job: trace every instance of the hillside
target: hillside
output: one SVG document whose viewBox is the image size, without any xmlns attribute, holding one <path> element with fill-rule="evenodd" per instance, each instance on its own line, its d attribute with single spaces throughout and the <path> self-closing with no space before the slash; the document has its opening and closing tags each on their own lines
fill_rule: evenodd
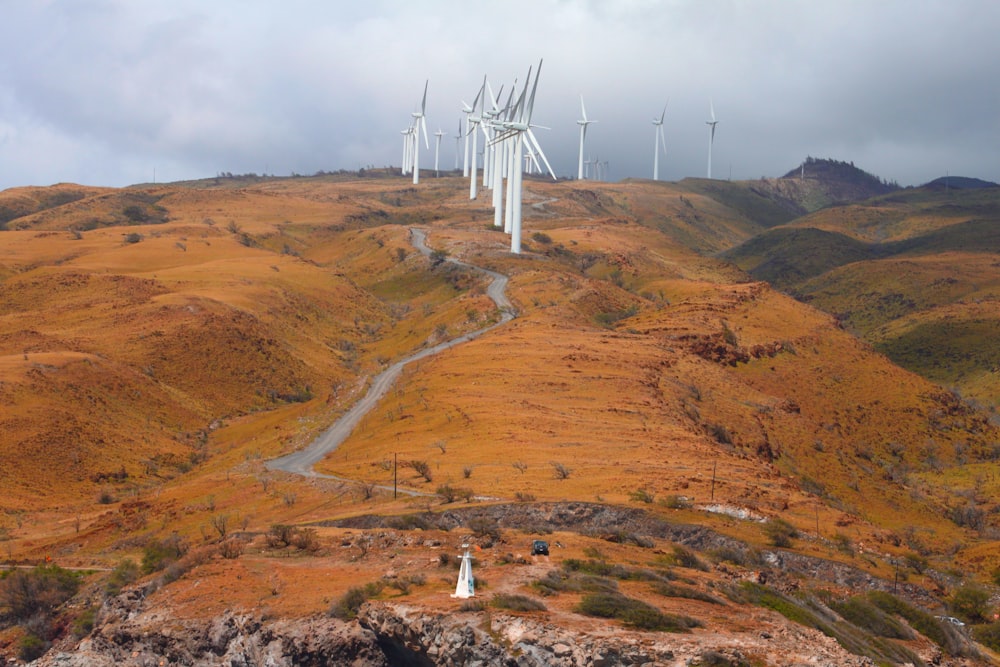
<svg viewBox="0 0 1000 667">
<path fill-rule="evenodd" d="M 1000 400 L 1000 381 L 995 372 L 994 336 L 1000 331 L 1000 320 L 993 305 L 1000 295 L 997 255 L 1000 250 L 1000 200 L 995 189 L 973 188 L 964 190 L 917 189 L 903 191 L 862 204 L 829 208 L 803 217 L 786 226 L 770 229 L 723 254 L 749 273 L 836 316 L 849 329 L 873 344 L 897 363 L 995 408 Z"/>
<path fill-rule="evenodd" d="M 628 183 L 527 183 L 525 254 L 512 257 L 482 197 L 471 203 L 461 178 L 430 179 L 419 187 L 391 178 L 349 180 L 339 176 L 234 182 L 225 180 L 99 192 L 10 218 L 0 237 L 1 476 L 0 535 L 8 562 L 114 569 L 91 576 L 75 606 L 53 614 L 49 638 L 7 613 L 0 648 L 13 655 L 33 636 L 87 665 L 135 654 L 184 662 L 225 655 L 240 665 L 295 648 L 312 661 L 353 644 L 378 664 L 407 647 L 432 663 L 433 633 L 452 636 L 446 617 L 455 616 L 453 554 L 465 539 L 478 544 L 484 606 L 463 608 L 462 624 L 487 629 L 449 650 L 496 644 L 496 650 L 576 660 L 563 643 L 613 647 L 619 665 L 647 650 L 660 659 L 709 660 L 715 652 L 733 664 L 785 664 L 789 658 L 861 665 L 859 654 L 887 663 L 974 664 L 986 655 L 932 615 L 959 614 L 991 631 L 984 618 L 954 603 L 964 590 L 993 591 L 999 430 L 984 413 L 928 380 L 902 369 L 843 329 L 838 320 L 702 253 L 725 247 L 764 229 L 759 212 L 780 210 L 741 185 Z M 349 408 L 388 362 L 498 320 L 480 274 L 443 256 L 504 273 L 518 318 L 476 339 L 406 366 L 386 397 L 310 478 L 268 471 L 263 462 L 307 444 Z M 852 611 L 856 607 L 917 628 L 880 637 Z M 363 585 L 369 604 L 352 609 L 353 623 L 326 616 L 351 590 Z M 92 632 L 72 637 L 72 609 L 99 608 Z M 423 228 L 436 255 L 426 259 L 410 243 L 410 227 Z M 307 628 L 318 624 L 346 645 L 309 645 Z M 539 536 L 553 544 L 551 559 L 529 558 L 525 549 Z M 502 594 L 537 600 L 542 608 L 508 607 Z M 600 612 L 584 613 L 595 589 L 607 595 Z M 119 576 L 128 579 L 121 595 L 108 593 Z M 140 221 L 135 200 L 154 208 Z M 126 558 L 143 567 L 122 575 Z"/>
</svg>

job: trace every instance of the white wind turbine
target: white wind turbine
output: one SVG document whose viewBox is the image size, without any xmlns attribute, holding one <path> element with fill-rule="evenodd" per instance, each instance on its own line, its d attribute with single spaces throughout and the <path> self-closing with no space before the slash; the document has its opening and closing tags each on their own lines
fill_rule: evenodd
<svg viewBox="0 0 1000 667">
<path fill-rule="evenodd" d="M 435 156 L 434 168 L 435 172 L 435 177 L 439 177 L 439 160 L 440 146 L 442 137 L 446 135 L 440 128 L 435 134 L 436 139 Z"/>
<path fill-rule="evenodd" d="M 429 140 L 427 132 L 425 114 L 427 90 L 429 81 L 426 81 L 420 111 L 411 113 L 414 118 L 413 153 L 413 184 L 419 184 L 419 137 L 422 129 L 426 147 L 429 150 Z"/>
<path fill-rule="evenodd" d="M 463 135 L 462 134 L 461 126 L 462 124 L 460 118 L 458 125 L 457 133 L 454 138 L 455 138 L 456 142 L 455 159 L 454 168 L 457 172 L 459 165 L 460 143 Z"/>
<path fill-rule="evenodd" d="M 658 172 L 659 154 L 661 146 L 666 157 L 666 149 L 663 126 L 667 105 L 665 104 L 663 111 L 659 119 L 654 118 L 652 122 L 655 127 L 654 146 L 653 180 L 658 180 Z"/>
<path fill-rule="evenodd" d="M 585 179 L 584 162 L 583 155 L 585 138 L 588 125 L 597 121 L 588 119 L 586 113 L 583 98 L 581 94 L 581 108 L 582 118 L 576 122 L 580 127 L 579 157 L 578 160 L 578 180 Z"/>
<path fill-rule="evenodd" d="M 495 98 L 491 99 L 494 109 L 490 126 L 492 137 L 490 144 L 491 155 L 492 203 L 494 210 L 494 227 L 503 227 L 505 233 L 510 233 L 510 227 L 509 204 L 505 215 L 505 198 L 503 184 L 509 161 L 510 142 L 507 137 L 500 138 L 504 120 L 500 117 L 506 115 L 508 121 L 512 114 L 512 108 L 513 96 L 516 85 L 516 79 L 510 91 L 505 107 L 500 108 Z"/>
<path fill-rule="evenodd" d="M 403 156 L 401 168 L 401 174 L 406 175 L 410 173 L 410 169 L 412 165 L 411 151 L 412 149 L 412 141 L 413 125 L 411 124 L 407 129 L 400 131 L 403 136 Z"/>
<path fill-rule="evenodd" d="M 710 128 L 709 140 L 708 161 L 707 177 L 711 180 L 712 154 L 712 150 L 714 142 L 714 137 L 716 126 L 718 122 L 716 119 L 714 111 L 714 105 L 710 99 L 710 111 L 711 119 L 705 122 Z"/>
<path fill-rule="evenodd" d="M 524 142 L 528 141 L 542 159 L 555 181 L 557 179 L 532 130 L 530 122 L 542 64 L 541 60 L 535 77 L 530 96 L 526 98 L 528 86 L 531 81 L 531 69 L 528 74 L 524 89 L 508 120 L 500 123 L 501 134 L 493 142 L 509 140 L 513 143 L 508 163 L 509 174 L 507 186 L 508 190 L 508 209 L 511 219 L 511 252 L 518 255 L 521 251 L 522 213 L 522 188 L 523 170 L 522 161 Z"/>
<path fill-rule="evenodd" d="M 483 105 L 481 102 L 485 93 L 486 77 L 484 76 L 483 84 L 477 94 L 472 105 L 472 114 L 468 115 L 469 131 L 472 135 L 472 162 L 470 172 L 470 200 L 475 200 L 477 196 L 477 178 L 478 156 L 478 130 L 482 120 L 482 109 Z M 477 105 L 481 110 L 476 114 Z"/>
</svg>

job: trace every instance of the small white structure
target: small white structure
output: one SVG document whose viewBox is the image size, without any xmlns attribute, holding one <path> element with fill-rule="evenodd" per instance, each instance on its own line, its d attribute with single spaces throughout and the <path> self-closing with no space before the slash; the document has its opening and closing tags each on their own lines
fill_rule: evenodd
<svg viewBox="0 0 1000 667">
<path fill-rule="evenodd" d="M 470 553 L 469 545 L 463 545 L 464 551 L 460 568 L 459 576 L 455 592 L 451 597 L 464 599 L 475 596 L 474 581 L 471 564 L 472 557 Z"/>
</svg>

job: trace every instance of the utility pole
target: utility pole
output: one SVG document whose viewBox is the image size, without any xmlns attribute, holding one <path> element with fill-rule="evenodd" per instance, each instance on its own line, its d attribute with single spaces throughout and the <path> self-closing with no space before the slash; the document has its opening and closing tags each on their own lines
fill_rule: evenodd
<svg viewBox="0 0 1000 667">
<path fill-rule="evenodd" d="M 710 500 L 714 502 L 714 492 L 716 480 L 717 460 L 713 463 L 713 473 L 711 485 L 711 491 Z"/>
</svg>

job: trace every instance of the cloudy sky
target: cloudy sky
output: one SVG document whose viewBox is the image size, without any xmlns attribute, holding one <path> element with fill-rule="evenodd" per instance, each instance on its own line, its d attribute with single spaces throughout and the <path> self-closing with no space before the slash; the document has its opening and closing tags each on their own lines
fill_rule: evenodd
<svg viewBox="0 0 1000 667">
<path fill-rule="evenodd" d="M 532 122 L 552 128 L 536 132 L 558 176 L 576 175 L 580 94 L 594 123 L 587 132 L 587 154 L 609 163 L 611 179 L 652 176 L 654 119 L 669 99 L 665 124 L 667 151 L 660 164 L 661 178 L 673 180 L 706 174 L 710 100 L 718 120 L 713 157 L 714 177 L 740 179 L 783 175 L 808 156 L 845 160 L 900 185 L 917 185 L 947 173 L 1000 181 L 1000 3 L 990 0 L 517 0 L 362 1 L 302 0 L 7 0 L 0 11 L 0 188 L 67 182 L 114 186 L 215 176 L 217 172 L 287 174 L 401 164 L 401 135 L 428 79 L 427 128 L 448 132 L 441 145 L 441 167 L 453 167 L 461 100 L 472 101 L 485 73 L 494 87 L 523 84 L 528 68 L 544 58 Z M 434 164 L 434 136 L 421 155 L 421 166 Z"/>
</svg>

